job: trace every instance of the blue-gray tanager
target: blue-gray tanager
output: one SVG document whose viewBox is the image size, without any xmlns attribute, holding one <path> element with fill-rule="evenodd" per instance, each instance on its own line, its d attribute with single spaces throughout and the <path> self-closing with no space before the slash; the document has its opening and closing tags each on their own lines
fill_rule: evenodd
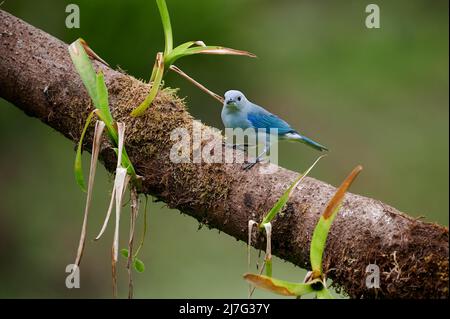
<svg viewBox="0 0 450 319">
<path fill-rule="evenodd" d="M 235 90 L 230 90 L 225 93 L 224 103 L 221 115 L 223 123 L 226 128 L 240 128 L 244 130 L 248 128 L 252 128 L 256 130 L 261 129 L 266 131 L 267 136 L 269 136 L 271 128 L 277 129 L 278 138 L 285 140 L 296 141 L 304 143 L 320 151 L 324 151 L 328 150 L 326 147 L 302 135 L 291 127 L 288 123 L 261 107 L 249 101 L 242 92 Z M 266 143 L 263 151 L 257 156 L 255 163 L 246 166 L 245 169 L 249 169 L 256 163 L 260 161 L 270 148 L 270 143 Z"/>
</svg>

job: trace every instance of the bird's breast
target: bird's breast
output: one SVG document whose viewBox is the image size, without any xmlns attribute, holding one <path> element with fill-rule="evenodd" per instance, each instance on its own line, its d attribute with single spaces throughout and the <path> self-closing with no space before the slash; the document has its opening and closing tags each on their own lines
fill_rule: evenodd
<svg viewBox="0 0 450 319">
<path fill-rule="evenodd" d="M 226 109 L 228 108 L 223 108 L 221 115 L 223 124 L 227 128 L 240 128 L 245 129 L 251 127 L 252 127 L 251 123 L 247 118 L 246 114 L 240 111 L 231 111 Z"/>
</svg>

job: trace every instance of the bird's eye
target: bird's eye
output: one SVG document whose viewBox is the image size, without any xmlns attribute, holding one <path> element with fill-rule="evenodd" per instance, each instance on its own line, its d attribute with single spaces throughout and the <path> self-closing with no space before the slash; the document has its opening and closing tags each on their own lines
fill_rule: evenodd
<svg viewBox="0 0 450 319">
<path fill-rule="evenodd" d="M 239 95 L 238 100 L 239 101 L 241 101 L 241 97 Z"/>
</svg>

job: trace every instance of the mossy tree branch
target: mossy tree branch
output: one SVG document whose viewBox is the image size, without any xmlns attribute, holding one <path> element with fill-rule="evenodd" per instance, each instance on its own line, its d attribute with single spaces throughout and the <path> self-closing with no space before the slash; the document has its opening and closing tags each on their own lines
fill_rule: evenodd
<svg viewBox="0 0 450 319">
<path fill-rule="evenodd" d="M 143 176 L 143 192 L 158 197 L 170 206 L 230 235 L 245 241 L 247 237 L 247 223 L 249 219 L 260 220 L 298 174 L 281 168 L 274 174 L 259 174 L 258 170 L 242 171 L 241 165 L 205 164 L 174 164 L 168 159 L 171 146 L 170 133 L 174 128 L 184 127 L 191 131 L 193 119 L 173 92 L 166 90 L 160 92 L 153 105 L 143 117 L 133 118 L 129 116 L 131 109 L 144 100 L 149 86 L 129 76 L 95 63 L 96 68 L 103 71 L 109 91 L 112 113 L 115 119 L 125 122 L 127 127 L 126 147 L 139 175 Z M 354 194 L 347 194 L 342 210 L 336 219 L 328 239 L 324 259 L 324 269 L 335 284 L 352 297 L 421 298 L 448 298 L 448 228 L 414 219 L 379 201 Z M 79 139 L 84 121 L 92 108 L 89 98 L 71 62 L 65 43 L 5 12 L 0 10 L 0 96 L 22 109 L 27 115 L 38 118 L 75 142 Z M 335 191 L 334 187 L 312 178 L 306 178 L 301 187 L 293 194 L 282 215 L 274 219 L 272 253 L 301 267 L 309 267 L 309 248 L 312 232 L 324 207 Z M 378 290 L 365 288 L 366 266 L 372 262 L 380 266 L 381 286 Z M 109 172 L 115 169 L 115 156 L 110 147 L 103 147 L 100 157 Z M 255 240 L 255 247 L 263 248 L 265 239 L 261 236 Z M 92 137 L 92 130 L 85 140 L 88 150 Z M 210 128 L 204 127 L 204 131 L 211 132 Z"/>
</svg>

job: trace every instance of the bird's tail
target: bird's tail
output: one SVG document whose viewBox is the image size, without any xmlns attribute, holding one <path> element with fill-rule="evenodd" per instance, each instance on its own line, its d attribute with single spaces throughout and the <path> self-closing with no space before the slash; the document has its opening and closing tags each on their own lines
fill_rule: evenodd
<svg viewBox="0 0 450 319">
<path fill-rule="evenodd" d="M 317 150 L 322 151 L 328 151 L 328 148 L 316 142 L 311 139 L 300 134 L 296 132 L 294 132 L 286 134 L 286 137 L 290 140 L 301 142 Z"/>
</svg>

